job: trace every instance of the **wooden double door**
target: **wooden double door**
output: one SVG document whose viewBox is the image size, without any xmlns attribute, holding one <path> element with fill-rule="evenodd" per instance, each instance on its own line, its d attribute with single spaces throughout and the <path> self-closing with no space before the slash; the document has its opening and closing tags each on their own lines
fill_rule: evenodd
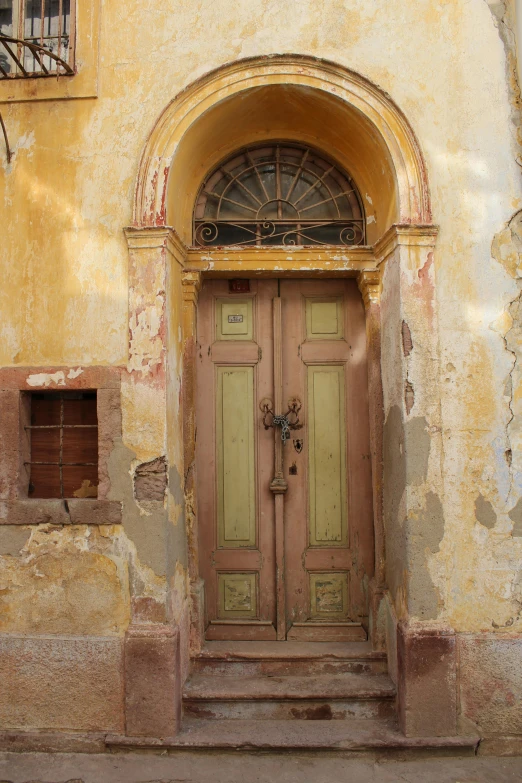
<svg viewBox="0 0 522 783">
<path fill-rule="evenodd" d="M 366 638 L 367 590 L 373 571 L 373 525 L 364 308 L 355 281 L 348 279 L 311 280 L 263 279 L 237 282 L 218 279 L 205 281 L 200 296 L 198 314 L 197 387 L 197 460 L 199 559 L 205 586 L 206 639 L 340 641 Z"/>
</svg>

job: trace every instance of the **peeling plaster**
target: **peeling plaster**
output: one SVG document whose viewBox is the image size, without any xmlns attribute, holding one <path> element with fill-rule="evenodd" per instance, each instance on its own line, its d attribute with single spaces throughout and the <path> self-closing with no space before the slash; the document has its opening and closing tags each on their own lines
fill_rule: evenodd
<svg viewBox="0 0 522 783">
<path fill-rule="evenodd" d="M 509 93 L 511 111 L 512 133 L 517 163 L 522 166 L 521 148 L 522 142 L 522 98 L 518 76 L 517 53 L 516 26 L 514 15 L 515 11 L 515 4 L 506 0 L 485 0 L 490 9 L 505 51 L 506 63 L 506 81 Z"/>
<path fill-rule="evenodd" d="M 27 379 L 27 385 L 35 387 L 48 387 L 54 384 L 54 385 L 65 386 L 65 374 L 62 370 L 55 373 L 41 373 L 29 375 Z"/>
<path fill-rule="evenodd" d="M 32 528 L 31 535 L 19 556 L 1 558 L 0 571 L 0 630 L 12 633 L 55 633 L 97 635 L 101 636 L 120 635 L 126 630 L 130 617 L 127 559 L 119 552 L 118 527 L 103 529 L 92 526 L 64 526 L 48 524 Z"/>
</svg>

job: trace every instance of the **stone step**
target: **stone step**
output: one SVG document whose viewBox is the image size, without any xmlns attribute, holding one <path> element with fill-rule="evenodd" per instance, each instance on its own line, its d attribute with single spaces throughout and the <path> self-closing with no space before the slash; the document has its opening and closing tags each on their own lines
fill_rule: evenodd
<svg viewBox="0 0 522 783">
<path fill-rule="evenodd" d="M 368 700 L 349 699 L 323 700 L 319 699 L 279 700 L 258 700 L 183 700 L 183 718 L 223 720 L 328 720 L 344 720 L 377 718 L 382 719 L 392 718 L 395 714 L 395 705 L 393 700 L 374 699 Z"/>
<path fill-rule="evenodd" d="M 372 675 L 352 673 L 321 675 L 316 677 L 298 676 L 266 676 L 233 678 L 202 675 L 194 675 L 186 682 L 183 695 L 184 699 L 197 700 L 234 700 L 277 699 L 281 700 L 324 699 L 341 699 L 345 698 L 368 699 L 393 698 L 395 694 L 395 687 L 388 676 L 382 674 Z"/>
<path fill-rule="evenodd" d="M 176 750 L 193 749 L 218 749 L 258 751 L 295 749 L 334 752 L 409 751 L 424 751 L 462 754 L 467 752 L 474 754 L 480 738 L 474 736 L 406 738 L 398 729 L 393 721 L 371 720 L 350 721 L 278 720 L 253 721 L 245 720 L 185 720 L 179 734 L 173 738 L 153 738 L 110 735 L 106 736 L 106 746 L 114 748 L 148 748 Z"/>
<path fill-rule="evenodd" d="M 344 720 L 358 718 L 387 718 L 394 714 L 395 687 L 387 675 L 375 674 L 342 673 L 333 675 L 297 676 L 219 677 L 195 674 L 185 684 L 183 696 L 184 716 L 204 719 L 265 720 Z"/>
<path fill-rule="evenodd" d="M 309 675 L 332 674 L 346 672 L 375 674 L 387 672 L 387 658 L 385 653 L 372 650 L 370 642 L 330 643 L 308 642 L 284 642 L 207 642 L 202 650 L 192 660 L 191 670 L 194 674 L 228 676 L 234 677 L 264 675 Z"/>
</svg>

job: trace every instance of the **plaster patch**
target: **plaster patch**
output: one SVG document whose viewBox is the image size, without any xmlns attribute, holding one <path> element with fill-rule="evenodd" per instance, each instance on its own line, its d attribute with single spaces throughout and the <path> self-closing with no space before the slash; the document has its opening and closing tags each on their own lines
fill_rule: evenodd
<svg viewBox="0 0 522 783">
<path fill-rule="evenodd" d="M 41 373 L 29 375 L 27 379 L 27 385 L 34 387 L 48 387 L 53 384 L 61 386 L 65 386 L 65 375 L 63 371 L 58 371 L 55 373 Z"/>
<path fill-rule="evenodd" d="M 486 528 L 491 529 L 495 527 L 497 521 L 497 517 L 491 502 L 485 499 L 480 492 L 475 501 L 475 515 L 478 522 Z"/>
<path fill-rule="evenodd" d="M 111 484 L 111 494 L 123 500 L 123 527 L 136 550 L 131 559 L 131 581 L 133 594 L 143 594 L 143 590 L 148 594 L 155 595 L 166 587 L 164 581 L 168 556 L 166 541 L 166 512 L 163 501 L 150 500 L 146 502 L 146 509 L 141 509 L 134 496 L 133 476 L 131 467 L 136 455 L 119 441 L 115 446 L 109 458 L 109 473 Z"/>
<path fill-rule="evenodd" d="M 518 537 L 522 537 L 522 498 L 519 498 L 516 504 L 511 510 L 508 515 L 513 523 L 512 536 Z"/>
<path fill-rule="evenodd" d="M 413 616 L 426 620 L 436 619 L 439 613 L 440 595 L 432 580 L 428 567 L 429 556 L 438 553 L 444 534 L 444 514 L 440 497 L 431 491 L 426 494 L 426 503 L 417 520 L 411 518 L 410 523 L 411 528 L 408 540 L 408 546 L 410 553 L 410 576 L 408 594 L 410 611 Z"/>
<path fill-rule="evenodd" d="M 426 417 L 415 417 L 405 424 L 405 442 L 408 453 L 407 466 L 407 484 L 420 485 L 426 482 L 431 443 Z"/>
<path fill-rule="evenodd" d="M 17 556 L 27 543 L 30 537 L 30 529 L 26 527 L 15 525 L 2 525 L 0 528 L 0 556 L 8 555 L 13 556 Z"/>
<path fill-rule="evenodd" d="M 80 366 L 79 368 L 75 370 L 75 369 L 71 368 L 68 373 L 67 377 L 70 379 L 74 379 L 78 377 L 83 373 L 83 370 Z"/>
</svg>

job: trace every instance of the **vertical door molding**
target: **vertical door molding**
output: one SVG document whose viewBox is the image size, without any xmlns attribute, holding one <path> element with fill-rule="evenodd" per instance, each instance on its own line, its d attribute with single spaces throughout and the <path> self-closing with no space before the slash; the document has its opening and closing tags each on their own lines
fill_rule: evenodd
<svg viewBox="0 0 522 783">
<path fill-rule="evenodd" d="M 274 477 L 270 485 L 270 490 L 274 493 L 275 515 L 276 582 L 277 612 L 277 640 L 286 640 L 287 627 L 286 610 L 285 575 L 285 540 L 284 517 L 284 497 L 288 487 L 283 471 L 283 445 L 279 428 L 275 427 L 274 432 Z M 276 414 L 283 414 L 283 359 L 282 352 L 283 348 L 282 299 L 278 296 L 273 298 L 273 329 L 274 351 L 274 410 Z"/>
<path fill-rule="evenodd" d="M 196 355 L 197 333 L 197 306 L 202 282 L 201 273 L 183 270 L 181 279 L 183 302 L 183 380 L 182 393 L 183 415 L 184 477 L 185 512 L 186 518 L 191 617 L 190 648 L 192 653 L 198 652 L 204 637 L 204 587 L 199 571 L 199 550 L 197 520 L 196 464 L 195 455 L 196 421 Z"/>
</svg>

